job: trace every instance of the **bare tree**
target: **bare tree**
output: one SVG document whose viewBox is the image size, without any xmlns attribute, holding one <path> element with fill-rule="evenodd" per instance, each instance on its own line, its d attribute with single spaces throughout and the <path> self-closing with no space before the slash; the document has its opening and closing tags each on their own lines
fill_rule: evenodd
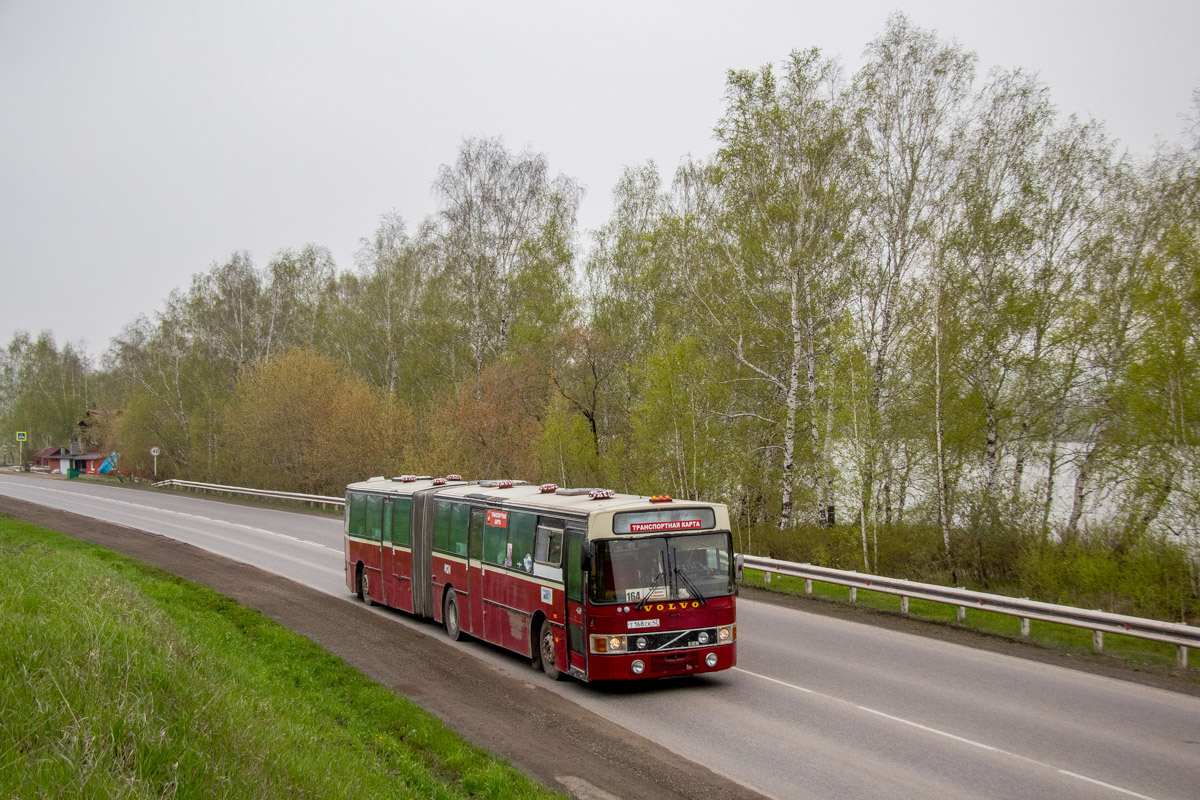
<svg viewBox="0 0 1200 800">
<path fill-rule="evenodd" d="M 546 157 L 536 153 L 511 154 L 498 139 L 469 139 L 464 142 L 454 164 L 441 167 L 435 186 L 442 203 L 440 215 L 444 225 L 442 240 L 445 276 L 453 283 L 466 310 L 468 342 L 476 375 L 481 374 L 487 359 L 505 351 L 517 307 L 517 273 L 540 249 L 539 235 L 554 226 L 572 236 L 580 191 L 573 181 L 564 177 L 551 178 Z M 570 265 L 554 259 L 540 259 L 541 266 L 564 270 Z"/>
<path fill-rule="evenodd" d="M 867 516 L 879 481 L 878 503 L 884 525 L 891 523 L 895 506 L 903 507 L 905 488 L 893 502 L 893 463 L 897 449 L 908 439 L 895 404 L 896 396 L 908 382 L 898 364 L 896 350 L 918 318 L 900 313 L 916 273 L 929 267 L 934 249 L 932 218 L 944 204 L 950 176 L 949 139 L 973 82 L 975 57 L 953 42 L 941 42 L 933 32 L 913 25 L 902 13 L 890 16 L 885 31 L 866 47 L 867 62 L 855 78 L 855 102 L 859 110 L 859 145 L 868 168 L 860 203 L 867 251 L 854 278 L 854 312 L 860 348 L 868 360 L 866 404 L 859 441 L 870 441 L 873 447 L 858 447 L 857 466 L 860 478 L 859 518 L 867 567 Z"/>
</svg>

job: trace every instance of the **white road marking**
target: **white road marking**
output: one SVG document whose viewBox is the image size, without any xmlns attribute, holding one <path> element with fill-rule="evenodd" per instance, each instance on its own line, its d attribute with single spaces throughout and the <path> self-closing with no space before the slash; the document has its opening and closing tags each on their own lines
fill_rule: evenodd
<svg viewBox="0 0 1200 800">
<path fill-rule="evenodd" d="M 1145 800 L 1154 800 L 1154 798 L 1129 790 L 1082 775 L 1065 770 L 1061 769 L 1056 770 L 1061 774 L 1103 787 L 1116 792 Z"/>
<path fill-rule="evenodd" d="M 162 508 L 140 503 L 48 487 L 37 487 L 35 491 L 52 492 L 68 496 L 74 499 L 88 499 L 122 506 L 194 519 L 217 525 L 238 528 L 252 532 L 323 548 L 338 553 L 343 553 L 342 548 L 336 548 L 309 540 L 300 539 L 296 537 L 270 530 L 202 515 Z"/>
<path fill-rule="evenodd" d="M 909 720 L 879 711 L 859 704 L 857 708 L 865 712 L 877 715 L 896 722 L 957 741 L 962 743 L 989 751 L 1000 753 L 1024 759 L 1025 757 L 1003 751 L 998 748 L 965 738 Z"/>
<path fill-rule="evenodd" d="M 738 667 L 733 667 L 732 670 L 804 693 L 811 694 L 836 703 L 844 704 L 865 712 L 932 734 L 944 737 L 977 748 L 1039 766 L 1069 777 L 1083 781 L 1129 796 L 1146 800 L 1155 800 L 1155 798 L 1083 775 L 1059 768 L 1045 762 L 960 736 L 910 720 L 890 714 L 812 689 L 787 682 Z"/>
</svg>

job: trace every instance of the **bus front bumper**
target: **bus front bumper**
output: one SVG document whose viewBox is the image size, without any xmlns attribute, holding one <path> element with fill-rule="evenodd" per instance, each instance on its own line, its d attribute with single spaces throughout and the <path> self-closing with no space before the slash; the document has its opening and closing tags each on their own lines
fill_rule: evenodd
<svg viewBox="0 0 1200 800">
<path fill-rule="evenodd" d="M 661 652 L 638 652 L 615 654 L 590 653 L 588 663 L 588 680 L 630 680 L 679 676 L 716 672 L 736 666 L 736 642 L 728 644 Z"/>
</svg>

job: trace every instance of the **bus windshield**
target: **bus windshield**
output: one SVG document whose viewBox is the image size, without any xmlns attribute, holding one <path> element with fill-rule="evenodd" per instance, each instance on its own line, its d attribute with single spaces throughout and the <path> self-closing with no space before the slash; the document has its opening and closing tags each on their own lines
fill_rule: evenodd
<svg viewBox="0 0 1200 800">
<path fill-rule="evenodd" d="M 731 554 L 731 538 L 727 532 L 632 539 L 608 539 L 595 541 L 590 584 L 590 599 L 597 603 L 623 603 L 647 600 L 700 600 L 732 594 L 734 577 Z"/>
</svg>

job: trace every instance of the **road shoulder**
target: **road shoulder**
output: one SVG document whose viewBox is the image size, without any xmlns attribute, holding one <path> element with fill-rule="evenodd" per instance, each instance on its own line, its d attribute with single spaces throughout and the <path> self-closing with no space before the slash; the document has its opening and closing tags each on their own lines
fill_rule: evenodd
<svg viewBox="0 0 1200 800">
<path fill-rule="evenodd" d="M 620 727 L 536 684 L 544 677 L 530 669 L 528 681 L 503 675 L 470 654 L 462 653 L 439 639 L 440 630 L 431 626 L 429 635 L 359 605 L 336 598 L 258 569 L 164 537 L 1 496 L 0 512 L 110 549 L 211 588 L 309 638 L 375 680 L 399 692 L 448 723 L 468 740 L 497 754 L 539 781 L 579 798 L 762 798 L 759 794 Z M 588 691 L 604 692 L 604 687 L 588 687 Z"/>
</svg>

